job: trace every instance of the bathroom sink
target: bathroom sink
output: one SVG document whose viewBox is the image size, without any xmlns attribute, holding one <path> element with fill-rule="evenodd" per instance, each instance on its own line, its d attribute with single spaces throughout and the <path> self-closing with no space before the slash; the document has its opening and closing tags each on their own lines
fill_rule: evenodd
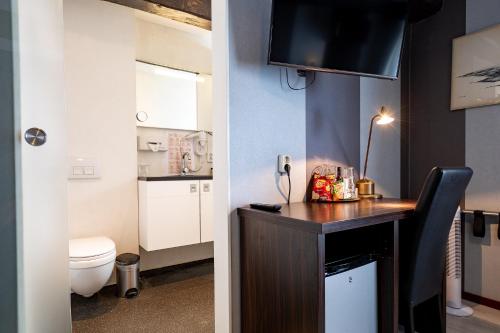
<svg viewBox="0 0 500 333">
<path fill-rule="evenodd" d="M 169 181 L 190 180 L 209 180 L 213 179 L 213 175 L 167 175 L 165 176 L 156 176 L 142 177 L 138 177 L 138 180 L 145 181 Z"/>
</svg>

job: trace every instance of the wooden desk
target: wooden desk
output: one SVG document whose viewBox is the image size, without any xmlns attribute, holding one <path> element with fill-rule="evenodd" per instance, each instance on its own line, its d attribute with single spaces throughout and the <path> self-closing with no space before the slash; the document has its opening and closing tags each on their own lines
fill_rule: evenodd
<svg viewBox="0 0 500 333">
<path fill-rule="evenodd" d="M 242 333 L 261 333 L 265 332 L 280 333 L 299 333 L 324 332 L 325 315 L 324 302 L 325 264 L 339 258 L 366 253 L 377 253 L 382 257 L 378 262 L 379 333 L 397 332 L 398 310 L 398 263 L 399 239 L 398 221 L 410 217 L 415 207 L 414 201 L 391 199 L 370 200 L 349 203 L 298 203 L 283 206 L 281 213 L 271 213 L 248 208 L 237 209 L 240 221 L 241 301 Z"/>
</svg>

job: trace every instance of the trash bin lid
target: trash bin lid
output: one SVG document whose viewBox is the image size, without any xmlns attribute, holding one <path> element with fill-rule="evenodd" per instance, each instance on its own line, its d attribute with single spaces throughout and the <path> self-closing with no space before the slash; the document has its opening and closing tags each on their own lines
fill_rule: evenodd
<svg viewBox="0 0 500 333">
<path fill-rule="evenodd" d="M 132 265 L 138 263 L 140 259 L 140 256 L 136 254 L 130 253 L 124 253 L 117 256 L 116 260 L 116 264 L 119 265 L 124 265 L 124 266 L 128 265 Z"/>
</svg>

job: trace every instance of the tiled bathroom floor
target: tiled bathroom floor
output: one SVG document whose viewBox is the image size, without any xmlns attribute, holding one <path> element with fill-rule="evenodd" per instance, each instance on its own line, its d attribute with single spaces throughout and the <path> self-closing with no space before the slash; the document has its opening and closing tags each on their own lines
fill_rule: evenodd
<svg viewBox="0 0 500 333">
<path fill-rule="evenodd" d="M 214 318 L 213 263 L 203 263 L 193 267 L 185 268 L 159 275 L 143 278 L 143 289 L 138 297 L 131 299 L 117 298 L 114 294 L 114 288 L 106 288 L 89 299 L 73 294 L 71 300 L 72 308 L 73 332 L 79 333 L 90 332 L 95 333 L 110 332 L 189 333 L 205 333 L 214 332 Z"/>
</svg>

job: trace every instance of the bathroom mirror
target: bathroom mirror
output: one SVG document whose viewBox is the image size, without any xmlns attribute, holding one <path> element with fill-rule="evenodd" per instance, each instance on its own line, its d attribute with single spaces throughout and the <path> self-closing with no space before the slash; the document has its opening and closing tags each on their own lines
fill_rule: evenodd
<svg viewBox="0 0 500 333">
<path fill-rule="evenodd" d="M 212 76 L 208 74 L 199 74 L 197 80 L 197 102 L 198 130 L 201 131 L 201 130 L 210 132 L 213 131 L 212 122 L 212 108 L 213 104 L 212 97 Z"/>
<path fill-rule="evenodd" d="M 146 127 L 164 128 L 188 130 L 198 130 L 197 93 L 197 82 L 199 81 L 198 74 L 147 63 L 136 60 L 136 99 L 137 107 L 136 112 L 137 126 Z"/>
</svg>

